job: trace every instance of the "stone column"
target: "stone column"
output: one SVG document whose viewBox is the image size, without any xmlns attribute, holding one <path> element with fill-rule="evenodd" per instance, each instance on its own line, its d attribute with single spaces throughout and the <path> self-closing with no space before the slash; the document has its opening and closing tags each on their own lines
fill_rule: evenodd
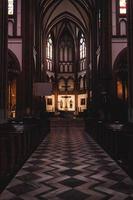
<svg viewBox="0 0 133 200">
<path fill-rule="evenodd" d="M 42 36 L 43 34 L 41 28 L 41 21 L 42 21 L 40 13 L 41 13 L 40 5 L 41 4 L 37 3 L 36 8 L 35 21 L 36 19 L 36 25 L 35 38 L 36 38 L 35 42 L 36 58 L 36 69 L 35 80 L 39 82 L 44 80 L 43 74 L 47 72 L 42 73 L 44 72 L 43 71 L 45 67 L 44 58 L 45 52 L 45 48 L 44 48 L 45 46 L 44 42 L 42 38 L 44 36 Z M 44 38 L 46 38 L 45 35 Z"/>
<path fill-rule="evenodd" d="M 22 39 L 23 43 L 22 48 L 22 61 L 23 59 L 22 66 L 22 71 L 20 80 L 21 88 L 21 112 L 21 116 L 26 115 L 30 115 L 32 114 L 33 102 L 33 77 L 35 72 L 34 55 L 34 38 L 35 32 L 34 28 L 35 22 L 35 4 L 36 4 L 34 0 L 23 0 L 22 3 Z"/>
<path fill-rule="evenodd" d="M 102 91 L 100 92 L 108 93 L 106 94 L 110 95 L 110 91 L 112 91 L 112 59 L 111 48 L 112 30 L 112 0 L 103 0 L 100 2 L 101 10 L 101 27 L 100 52 L 101 52 L 100 59 L 99 79 L 100 79 L 101 89 Z"/>
<path fill-rule="evenodd" d="M 97 47 L 97 21 L 96 14 L 93 14 L 92 20 L 91 29 L 92 30 L 90 34 L 91 41 L 90 42 L 91 48 L 90 63 L 90 65 L 88 61 L 87 75 L 88 77 L 88 82 L 87 84 L 90 91 L 91 89 L 91 94 L 88 94 L 89 98 L 89 100 L 87 106 L 87 107 L 91 107 L 90 106 L 89 104 L 91 103 L 95 105 L 97 100 L 96 101 L 97 97 L 97 59 L 96 55 Z"/>
<path fill-rule="evenodd" d="M 128 41 L 128 99 L 129 115 L 129 121 L 132 122 L 133 122 L 133 0 L 127 0 L 127 7 L 128 27 L 127 35 Z"/>
<path fill-rule="evenodd" d="M 6 0 L 0 0 L 0 123 L 2 123 L 6 121 L 7 117 L 7 53 L 8 35 L 8 1 Z"/>
<path fill-rule="evenodd" d="M 44 68 L 45 68 L 43 56 L 46 53 L 42 52 L 44 51 L 43 41 L 42 38 L 41 21 L 41 14 L 40 6 L 39 2 L 36 2 L 35 13 L 35 38 L 34 42 L 35 58 L 35 71 L 34 78 L 33 82 L 43 82 L 44 80 Z M 33 112 L 35 115 L 40 113 L 41 106 L 45 100 L 45 99 L 42 98 L 38 96 L 34 96 L 33 99 L 33 109 L 32 107 Z"/>
</svg>

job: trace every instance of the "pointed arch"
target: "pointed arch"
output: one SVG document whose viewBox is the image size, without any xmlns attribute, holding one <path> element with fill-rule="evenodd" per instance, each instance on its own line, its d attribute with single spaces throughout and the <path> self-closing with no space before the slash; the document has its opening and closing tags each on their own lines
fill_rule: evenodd
<svg viewBox="0 0 133 200">
<path fill-rule="evenodd" d="M 128 64 L 127 59 L 127 48 L 124 48 L 118 55 L 115 61 L 113 70 L 114 72 L 114 76 L 115 86 L 116 96 L 124 101 L 127 101 L 128 95 L 128 67 L 127 62 Z"/>
<path fill-rule="evenodd" d="M 19 74 L 21 70 L 20 69 L 20 64 L 17 57 L 16 56 L 9 48 L 8 51 L 8 74 L 10 74 L 10 77 L 12 73 L 12 76 L 15 76 Z"/>
</svg>

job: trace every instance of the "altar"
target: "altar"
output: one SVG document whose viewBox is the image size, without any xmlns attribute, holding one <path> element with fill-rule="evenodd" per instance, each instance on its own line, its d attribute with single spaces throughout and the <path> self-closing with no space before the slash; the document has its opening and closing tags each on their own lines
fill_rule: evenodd
<svg viewBox="0 0 133 200">
<path fill-rule="evenodd" d="M 58 95 L 58 110 L 65 111 L 75 111 L 75 95 Z"/>
</svg>

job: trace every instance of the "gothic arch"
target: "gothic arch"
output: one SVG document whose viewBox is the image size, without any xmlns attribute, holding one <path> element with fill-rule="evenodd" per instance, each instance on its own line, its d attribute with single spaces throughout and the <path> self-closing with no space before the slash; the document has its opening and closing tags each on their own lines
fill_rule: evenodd
<svg viewBox="0 0 133 200">
<path fill-rule="evenodd" d="M 8 50 L 8 116 L 11 117 L 16 117 L 16 113 L 17 99 L 17 80 L 20 73 L 20 64 L 15 54 L 10 50 Z"/>
<path fill-rule="evenodd" d="M 62 0 L 54 1 L 52 0 L 48 2 L 42 0 L 40 3 L 41 14 L 40 15 L 43 27 L 43 31 L 44 29 L 46 30 L 49 25 L 49 24 L 53 24 L 55 18 L 56 20 L 58 19 L 64 15 L 65 19 L 68 15 L 70 21 L 70 15 L 72 20 L 77 18 L 77 22 L 79 22 L 85 26 L 83 27 L 87 27 L 89 23 L 87 22 L 90 20 L 95 9 L 95 2 L 91 0 L 87 1 L 80 1 Z M 57 21 L 56 22 L 57 24 Z"/>
<path fill-rule="evenodd" d="M 20 64 L 17 57 L 16 56 L 9 48 L 8 50 L 8 72 L 9 78 L 14 78 L 15 75 L 15 77 L 18 76 L 20 73 Z"/>
<path fill-rule="evenodd" d="M 118 55 L 117 56 L 114 63 L 113 69 L 115 72 L 123 68 L 127 68 L 127 47 L 123 49 L 122 49 Z"/>
<path fill-rule="evenodd" d="M 125 101 L 126 99 L 127 101 L 128 95 L 128 74 L 127 57 L 127 48 L 124 48 L 118 55 L 114 63 L 113 71 L 114 75 L 115 92 L 117 97 Z"/>
</svg>

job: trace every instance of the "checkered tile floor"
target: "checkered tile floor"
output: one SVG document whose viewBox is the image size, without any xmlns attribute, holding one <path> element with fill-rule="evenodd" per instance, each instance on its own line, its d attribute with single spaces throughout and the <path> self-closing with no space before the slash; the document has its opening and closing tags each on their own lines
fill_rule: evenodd
<svg viewBox="0 0 133 200">
<path fill-rule="evenodd" d="M 83 123 L 79 120 L 75 121 L 63 119 L 56 119 L 51 122 L 51 133 L 44 140 L 23 166 L 3 192 L 0 197 L 1 200 L 108 200 L 106 199 L 115 200 L 129 200 L 133 199 L 133 182 L 127 175 L 105 152 L 84 132 L 84 128 Z"/>
</svg>

